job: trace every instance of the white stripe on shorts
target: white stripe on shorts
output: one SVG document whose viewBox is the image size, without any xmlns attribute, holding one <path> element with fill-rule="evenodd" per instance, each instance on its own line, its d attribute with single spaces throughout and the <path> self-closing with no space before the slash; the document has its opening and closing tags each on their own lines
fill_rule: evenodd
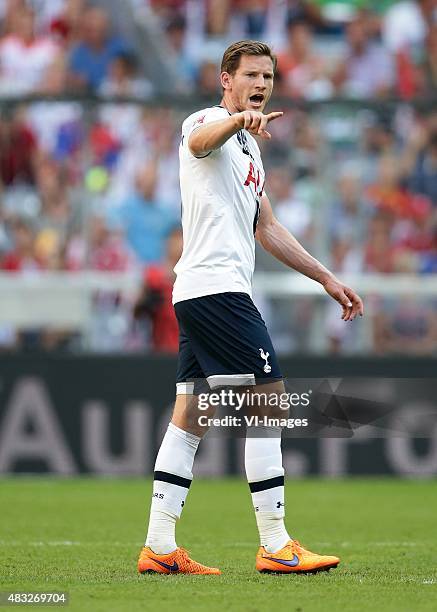
<svg viewBox="0 0 437 612">
<path fill-rule="evenodd" d="M 211 389 L 226 385 L 239 386 L 255 386 L 255 376 L 252 372 L 248 374 L 238 374 L 230 375 L 224 374 L 216 375 L 212 375 L 206 378 Z"/>
<path fill-rule="evenodd" d="M 176 383 L 176 393 L 177 395 L 181 394 L 185 394 L 192 395 L 194 392 L 194 382 L 178 382 L 180 383 Z"/>
</svg>

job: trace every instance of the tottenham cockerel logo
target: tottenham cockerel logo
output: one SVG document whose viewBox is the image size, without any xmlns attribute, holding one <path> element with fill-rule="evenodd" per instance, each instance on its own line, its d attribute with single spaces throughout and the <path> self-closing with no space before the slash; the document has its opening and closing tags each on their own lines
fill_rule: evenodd
<svg viewBox="0 0 437 612">
<path fill-rule="evenodd" d="M 271 367 L 268 362 L 269 354 L 269 352 L 265 353 L 263 349 L 261 348 L 259 348 L 261 358 L 266 361 L 265 362 L 263 369 L 265 373 L 270 373 L 271 371 Z"/>
</svg>

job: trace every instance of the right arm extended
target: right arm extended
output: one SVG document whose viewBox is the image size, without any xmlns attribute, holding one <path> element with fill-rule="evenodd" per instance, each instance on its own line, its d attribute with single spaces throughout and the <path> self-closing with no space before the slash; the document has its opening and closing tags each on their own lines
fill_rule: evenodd
<svg viewBox="0 0 437 612">
<path fill-rule="evenodd" d="M 199 127 L 189 135 L 188 145 L 191 153 L 196 157 L 202 157 L 206 155 L 210 152 L 221 147 L 226 141 L 242 129 L 247 129 L 250 133 L 266 138 L 271 138 L 270 134 L 265 129 L 268 122 L 278 117 L 282 116 L 283 112 L 273 112 L 266 115 L 257 111 L 245 111 L 231 115 L 224 119 L 213 121 L 205 125 Z"/>
<path fill-rule="evenodd" d="M 195 157 L 202 157 L 206 155 L 210 152 L 221 147 L 227 140 L 238 132 L 241 128 L 237 113 L 224 119 L 211 122 L 196 129 L 189 137 L 188 144 L 190 151 Z"/>
</svg>

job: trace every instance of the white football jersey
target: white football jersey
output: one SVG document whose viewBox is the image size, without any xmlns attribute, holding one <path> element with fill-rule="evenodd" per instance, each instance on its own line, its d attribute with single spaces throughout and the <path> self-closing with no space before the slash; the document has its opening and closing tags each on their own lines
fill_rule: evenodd
<svg viewBox="0 0 437 612">
<path fill-rule="evenodd" d="M 182 202 L 183 254 L 175 267 L 176 279 L 173 291 L 173 303 L 202 296 L 225 292 L 243 292 L 251 295 L 252 280 L 255 262 L 255 242 L 254 235 L 259 214 L 260 200 L 263 191 L 265 176 L 258 145 L 254 137 L 247 130 L 241 130 L 218 149 L 201 158 L 194 157 L 188 147 L 189 136 L 197 128 L 210 122 L 228 118 L 229 112 L 220 105 L 196 112 L 189 116 L 182 125 L 182 137 L 179 150 L 180 166 L 180 182 Z"/>
</svg>

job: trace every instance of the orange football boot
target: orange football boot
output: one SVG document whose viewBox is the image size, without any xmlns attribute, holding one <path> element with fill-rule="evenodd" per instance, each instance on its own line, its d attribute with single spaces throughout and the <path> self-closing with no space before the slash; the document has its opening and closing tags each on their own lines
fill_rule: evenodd
<svg viewBox="0 0 437 612">
<path fill-rule="evenodd" d="M 281 550 L 275 553 L 268 553 L 262 545 L 257 553 L 256 562 L 256 569 L 261 572 L 268 573 L 315 573 L 337 567 L 340 561 L 339 557 L 319 555 L 311 552 L 302 547 L 297 540 L 290 540 Z"/>
<path fill-rule="evenodd" d="M 180 547 L 168 554 L 162 555 L 155 554 L 149 547 L 143 547 L 138 562 L 138 571 L 143 574 L 148 573 L 175 574 L 180 574 L 217 575 L 221 574 L 220 569 L 205 566 L 189 558 L 188 551 Z"/>
</svg>

